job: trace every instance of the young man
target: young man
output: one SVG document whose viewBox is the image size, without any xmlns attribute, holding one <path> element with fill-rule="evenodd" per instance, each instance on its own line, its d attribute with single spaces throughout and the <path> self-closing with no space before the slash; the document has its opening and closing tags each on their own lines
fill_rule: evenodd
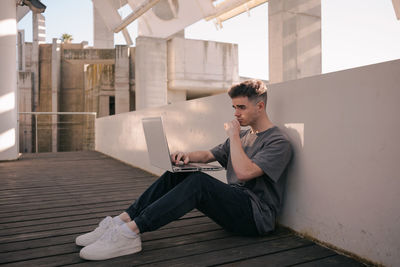
<svg viewBox="0 0 400 267">
<path fill-rule="evenodd" d="M 93 231 L 76 238 L 76 244 L 84 247 L 79 254 L 82 258 L 90 260 L 102 260 L 138 252 L 141 248 L 140 234 L 149 231 L 155 230 L 179 218 L 195 208 L 202 212 L 228 231 L 245 235 L 262 235 L 274 230 L 276 217 L 281 207 L 285 181 L 285 173 L 292 154 L 291 146 L 288 140 L 277 127 L 272 124 L 266 112 L 267 94 L 267 89 L 263 82 L 256 80 L 250 80 L 231 87 L 229 92 L 234 110 L 235 119 L 223 125 L 228 137 L 224 143 L 217 146 L 208 151 L 197 151 L 188 153 L 178 152 L 172 154 L 171 159 L 174 164 L 193 162 L 206 162 L 218 161 L 227 171 L 227 178 L 228 184 L 221 182 L 202 172 L 184 173 L 174 173 L 166 172 L 137 199 L 125 212 L 113 218 L 107 217 L 101 221 L 98 227 Z M 249 129 L 241 131 L 240 126 L 250 126 Z"/>
</svg>

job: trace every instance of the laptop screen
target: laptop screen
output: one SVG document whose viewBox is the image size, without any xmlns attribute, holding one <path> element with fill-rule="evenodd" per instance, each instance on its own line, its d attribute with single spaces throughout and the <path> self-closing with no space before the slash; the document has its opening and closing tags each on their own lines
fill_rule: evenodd
<svg viewBox="0 0 400 267">
<path fill-rule="evenodd" d="M 153 165 L 162 169 L 172 171 L 172 165 L 170 157 L 170 153 L 168 145 L 164 131 L 161 117 L 152 117 L 148 118 L 143 118 L 142 121 L 145 136 L 150 162 Z"/>
</svg>

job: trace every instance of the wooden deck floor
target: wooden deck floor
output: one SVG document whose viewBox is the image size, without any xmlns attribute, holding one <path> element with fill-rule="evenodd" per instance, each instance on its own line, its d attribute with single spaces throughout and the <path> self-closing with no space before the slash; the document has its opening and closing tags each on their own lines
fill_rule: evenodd
<svg viewBox="0 0 400 267">
<path fill-rule="evenodd" d="M 139 169 L 131 167 L 97 152 L 65 152 L 59 153 L 26 154 L 20 160 L 11 162 L 0 162 L 0 265 L 9 266 L 63 266 L 67 265 L 84 266 L 137 266 L 141 265 L 162 266 L 213 266 L 217 265 L 252 266 L 363 266 L 362 264 L 299 237 L 285 229 L 279 229 L 271 235 L 260 238 L 250 238 L 235 236 L 225 231 L 209 219 L 197 211 L 193 211 L 182 218 L 154 232 L 142 234 L 143 251 L 139 253 L 101 262 L 89 262 L 79 258 L 80 247 L 75 245 L 74 240 L 78 235 L 92 230 L 105 215 L 117 215 L 129 205 L 156 177 Z"/>
</svg>

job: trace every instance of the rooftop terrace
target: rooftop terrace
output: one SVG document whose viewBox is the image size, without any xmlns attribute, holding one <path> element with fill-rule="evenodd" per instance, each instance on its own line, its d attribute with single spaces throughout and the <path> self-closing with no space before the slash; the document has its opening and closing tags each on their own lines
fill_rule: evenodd
<svg viewBox="0 0 400 267">
<path fill-rule="evenodd" d="M 93 229 L 101 219 L 107 215 L 117 215 L 148 186 L 158 177 L 123 163 L 97 152 L 85 152 L 24 154 L 20 160 L 0 163 L 0 265 L 9 266 L 63 266 L 67 265 L 84 266 L 137 266 L 142 265 L 161 266 L 212 266 L 219 265 L 254 266 L 364 266 L 360 263 L 296 235 L 287 229 L 280 228 L 270 235 L 259 238 L 240 237 L 227 232 L 196 210 L 182 218 L 154 232 L 142 234 L 143 251 L 139 253 L 101 262 L 89 262 L 79 258 L 79 247 L 74 244 L 75 237 Z"/>
</svg>

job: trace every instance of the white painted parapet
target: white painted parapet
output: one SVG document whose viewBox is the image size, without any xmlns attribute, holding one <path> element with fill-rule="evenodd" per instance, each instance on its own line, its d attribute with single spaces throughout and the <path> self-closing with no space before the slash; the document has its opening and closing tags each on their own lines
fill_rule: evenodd
<svg viewBox="0 0 400 267">
<path fill-rule="evenodd" d="M 115 49 L 115 70 L 114 74 L 115 80 L 114 78 L 115 90 L 115 113 L 117 114 L 125 112 L 129 112 L 129 103 L 130 99 L 129 84 L 129 46 L 117 45 Z"/>
<path fill-rule="evenodd" d="M 295 156 L 289 173 L 285 204 L 280 223 L 309 236 L 366 259 L 389 266 L 400 266 L 400 175 L 398 169 L 400 158 L 400 144 L 399 140 L 400 124 L 400 106 L 398 102 L 400 98 L 400 60 L 389 62 L 277 84 L 270 85 L 267 108 L 273 122 L 283 128 L 292 140 L 295 152 Z M 160 174 L 162 170 L 152 167 L 149 162 L 140 118 L 147 116 L 163 116 L 170 149 L 187 151 L 199 149 L 208 149 L 225 140 L 226 136 L 222 126 L 223 122 L 232 118 L 231 102 L 226 94 L 225 94 L 149 109 L 96 119 L 96 150 L 153 173 Z M 222 179 L 223 171 L 218 178 Z"/>
<path fill-rule="evenodd" d="M 400 104 L 400 60 L 389 62 L 282 83 L 270 85 L 269 103 L 268 110 L 273 120 L 281 126 L 286 126 L 288 134 L 292 137 L 295 149 L 295 156 L 289 178 L 284 211 L 279 222 L 301 233 L 312 237 L 369 260 L 388 266 L 400 266 L 400 174 L 398 168 L 400 161 Z"/>
<path fill-rule="evenodd" d="M 16 5 L 15 0 L 5 0 L 1 2 L 0 15 L 0 160 L 10 160 L 17 159 L 18 155 L 18 143 L 17 92 L 17 84 L 16 43 L 17 33 L 16 10 Z"/>
<path fill-rule="evenodd" d="M 207 150 L 224 141 L 226 137 L 225 132 L 223 127 L 223 123 L 233 118 L 233 114 L 229 97 L 225 94 L 209 97 L 188 101 L 176 103 L 160 107 L 119 114 L 112 116 L 96 119 L 95 134 L 96 138 L 95 145 L 96 150 L 111 156 L 127 163 L 159 175 L 164 171 L 150 165 L 141 120 L 144 117 L 162 116 L 166 134 L 171 151 L 180 150 L 180 151 Z M 223 179 L 225 171 L 211 173 L 220 179 Z"/>
</svg>

